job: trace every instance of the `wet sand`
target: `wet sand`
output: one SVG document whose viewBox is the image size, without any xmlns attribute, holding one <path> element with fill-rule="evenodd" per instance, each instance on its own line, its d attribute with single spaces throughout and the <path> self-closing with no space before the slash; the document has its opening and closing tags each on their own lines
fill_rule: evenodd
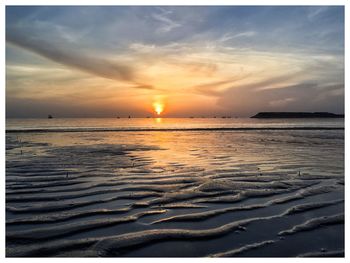
<svg viewBox="0 0 350 263">
<path fill-rule="evenodd" d="M 180 257 L 308 257 L 319 256 L 332 257 L 344 255 L 344 130 L 319 130 L 204 131 L 159 131 L 34 133 L 11 132 L 6 134 L 6 253 L 7 257 L 44 256 L 55 256 Z"/>
</svg>

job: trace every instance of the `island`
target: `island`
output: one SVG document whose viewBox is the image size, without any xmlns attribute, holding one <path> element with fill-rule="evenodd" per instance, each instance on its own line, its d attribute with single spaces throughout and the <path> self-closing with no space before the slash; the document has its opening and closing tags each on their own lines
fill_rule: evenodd
<svg viewBox="0 0 350 263">
<path fill-rule="evenodd" d="M 253 118 L 300 118 L 344 118 L 344 114 L 337 114 L 326 112 L 259 112 L 259 113 L 253 116 L 250 117 Z"/>
</svg>

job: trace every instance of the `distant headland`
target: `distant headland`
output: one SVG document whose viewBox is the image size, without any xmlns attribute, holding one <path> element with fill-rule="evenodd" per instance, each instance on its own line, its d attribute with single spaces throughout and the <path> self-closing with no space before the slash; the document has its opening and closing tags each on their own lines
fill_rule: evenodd
<svg viewBox="0 0 350 263">
<path fill-rule="evenodd" d="M 252 118 L 344 118 L 344 114 L 337 114 L 326 112 L 259 112 L 259 113 L 251 117 Z"/>
</svg>

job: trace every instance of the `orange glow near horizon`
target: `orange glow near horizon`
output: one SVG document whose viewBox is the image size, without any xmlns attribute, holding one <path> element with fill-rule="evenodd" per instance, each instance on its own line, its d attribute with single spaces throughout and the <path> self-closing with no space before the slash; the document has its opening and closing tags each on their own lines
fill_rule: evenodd
<svg viewBox="0 0 350 263">
<path fill-rule="evenodd" d="M 164 111 L 164 104 L 159 102 L 155 102 L 154 104 L 153 102 L 153 108 L 156 114 L 159 115 Z"/>
</svg>

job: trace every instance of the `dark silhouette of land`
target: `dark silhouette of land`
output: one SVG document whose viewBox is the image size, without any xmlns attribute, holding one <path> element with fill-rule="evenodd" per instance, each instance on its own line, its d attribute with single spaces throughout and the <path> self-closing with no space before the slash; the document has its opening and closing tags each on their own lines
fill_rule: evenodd
<svg viewBox="0 0 350 263">
<path fill-rule="evenodd" d="M 251 117 L 252 118 L 344 118 L 344 114 L 337 114 L 326 112 L 259 112 L 259 113 Z"/>
</svg>

